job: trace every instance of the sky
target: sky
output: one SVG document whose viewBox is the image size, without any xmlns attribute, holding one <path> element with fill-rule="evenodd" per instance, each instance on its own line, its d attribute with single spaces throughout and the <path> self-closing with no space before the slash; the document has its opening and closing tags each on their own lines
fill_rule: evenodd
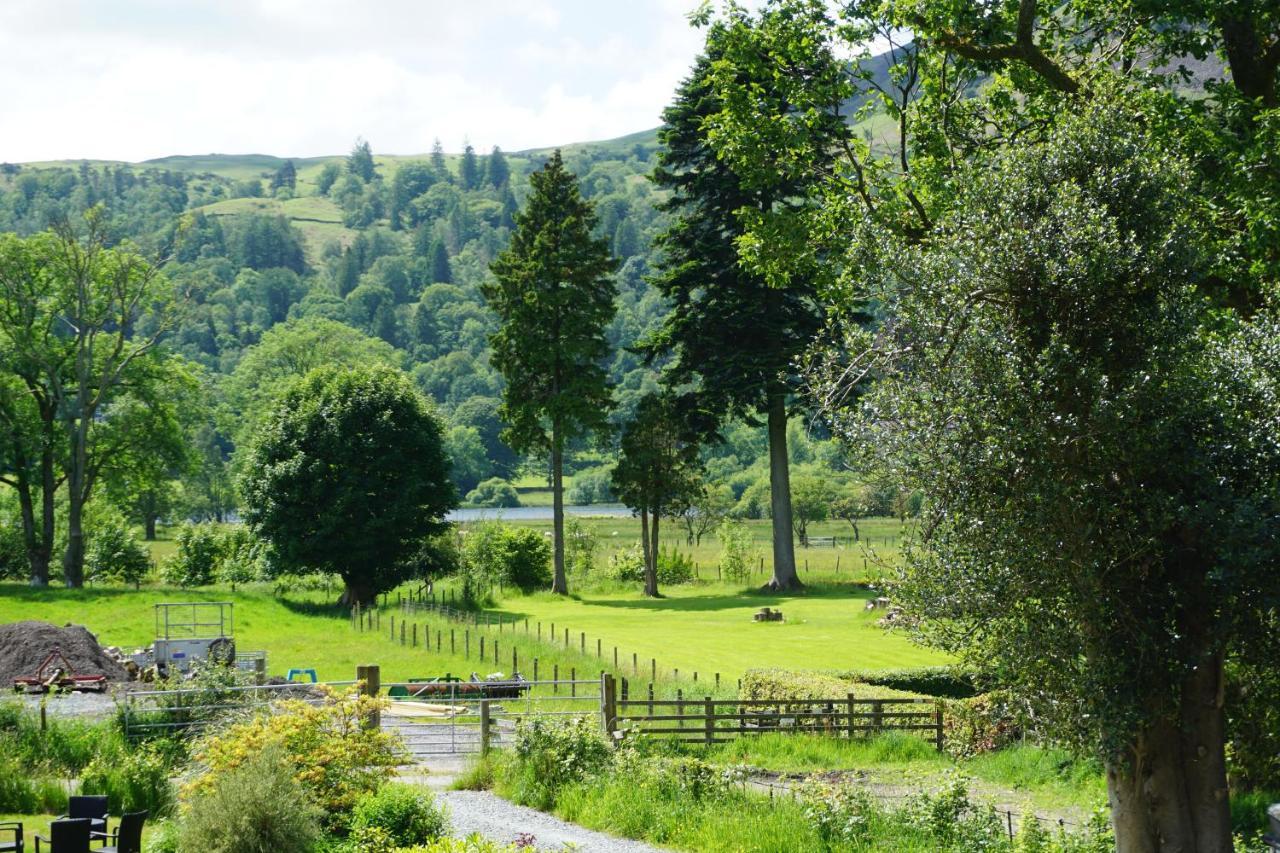
<svg viewBox="0 0 1280 853">
<path fill-rule="evenodd" d="M 496 144 L 509 151 L 620 136 L 659 125 L 661 112 L 699 50 L 702 35 L 686 20 L 697 0 L 197 0 L 2 0 L 0 12 L 0 162 L 64 159 L 141 160 L 175 154 L 256 153 L 300 157 L 346 153 L 358 135 L 369 140 L 376 155 L 426 153 L 437 136 L 447 151 L 460 151 L 466 139 L 483 152 Z"/>
</svg>

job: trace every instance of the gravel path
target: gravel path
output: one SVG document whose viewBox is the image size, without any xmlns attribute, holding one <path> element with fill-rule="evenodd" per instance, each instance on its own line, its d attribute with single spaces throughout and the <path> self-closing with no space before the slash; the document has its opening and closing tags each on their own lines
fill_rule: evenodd
<svg viewBox="0 0 1280 853">
<path fill-rule="evenodd" d="M 539 850 L 561 850 L 567 844 L 580 853 L 660 853 L 661 849 L 641 842 L 618 838 L 577 826 L 542 812 L 513 804 L 491 793 L 482 791 L 441 791 L 436 794 L 439 801 L 448 805 L 454 835 L 463 838 L 475 832 L 499 842 L 510 843 L 521 833 L 531 835 Z"/>
</svg>

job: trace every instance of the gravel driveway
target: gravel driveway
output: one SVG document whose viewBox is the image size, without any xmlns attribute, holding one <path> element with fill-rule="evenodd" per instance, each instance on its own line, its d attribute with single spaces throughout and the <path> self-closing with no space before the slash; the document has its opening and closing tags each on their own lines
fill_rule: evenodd
<svg viewBox="0 0 1280 853">
<path fill-rule="evenodd" d="M 573 850 L 585 853 L 660 853 L 661 849 L 642 842 L 618 838 L 580 827 L 539 811 L 513 804 L 491 793 L 483 791 L 438 791 L 435 797 L 448 806 L 454 835 L 462 838 L 475 832 L 501 843 L 511 843 L 519 833 L 531 835 L 539 850 L 559 850 L 569 843 Z"/>
</svg>

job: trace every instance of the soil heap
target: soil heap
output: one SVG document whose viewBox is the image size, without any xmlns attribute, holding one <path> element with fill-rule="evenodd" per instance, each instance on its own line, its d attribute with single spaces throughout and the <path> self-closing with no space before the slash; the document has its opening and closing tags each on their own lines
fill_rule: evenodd
<svg viewBox="0 0 1280 853">
<path fill-rule="evenodd" d="M 64 629 L 41 621 L 23 621 L 0 625 L 0 689 L 10 687 L 14 678 L 32 675 L 49 654 L 56 649 L 62 653 L 77 675 L 104 675 L 110 681 L 126 681 L 130 677 L 121 663 L 107 655 L 95 636 L 81 625 L 67 625 Z"/>
</svg>

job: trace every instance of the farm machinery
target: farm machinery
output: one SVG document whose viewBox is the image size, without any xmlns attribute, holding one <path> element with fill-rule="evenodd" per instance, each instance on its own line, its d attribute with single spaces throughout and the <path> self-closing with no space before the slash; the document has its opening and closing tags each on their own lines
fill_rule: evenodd
<svg viewBox="0 0 1280 853">
<path fill-rule="evenodd" d="M 265 652 L 237 653 L 234 637 L 234 605 L 229 602 L 185 602 L 155 604 L 155 640 L 150 648 L 134 653 L 129 659 L 143 672 L 152 666 L 161 677 L 173 672 L 186 673 L 197 667 L 211 664 L 237 668 L 260 674 L 265 674 Z"/>
<path fill-rule="evenodd" d="M 16 677 L 13 681 L 14 691 L 32 694 L 48 693 L 51 689 L 98 692 L 103 692 L 107 686 L 107 678 L 102 675 L 87 675 L 75 673 L 74 668 L 60 649 L 54 648 L 31 675 Z"/>
</svg>

